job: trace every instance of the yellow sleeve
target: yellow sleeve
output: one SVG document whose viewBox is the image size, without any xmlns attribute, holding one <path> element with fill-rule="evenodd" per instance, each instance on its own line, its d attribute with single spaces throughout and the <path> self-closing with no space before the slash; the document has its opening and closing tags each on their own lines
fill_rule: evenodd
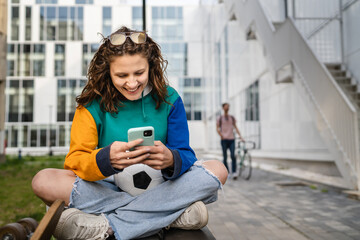
<svg viewBox="0 0 360 240">
<path fill-rule="evenodd" d="M 95 181 L 100 180 L 106 178 L 101 172 L 98 166 L 96 159 L 96 155 L 102 149 L 96 149 L 98 142 L 98 134 L 96 124 L 94 119 L 90 112 L 84 107 L 76 109 L 71 129 L 70 149 L 65 159 L 64 168 L 71 170 L 78 176 L 83 179 L 89 181 Z"/>
</svg>

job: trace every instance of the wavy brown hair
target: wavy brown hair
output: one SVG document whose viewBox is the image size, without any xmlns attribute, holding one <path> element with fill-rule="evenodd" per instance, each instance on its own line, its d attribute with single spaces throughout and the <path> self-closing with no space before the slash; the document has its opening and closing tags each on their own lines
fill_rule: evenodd
<svg viewBox="0 0 360 240">
<path fill-rule="evenodd" d="M 102 37 L 102 43 L 92 59 L 87 73 L 88 81 L 80 95 L 76 97 L 76 101 L 79 107 L 85 106 L 98 98 L 100 99 L 100 105 L 102 110 L 112 113 L 117 113 L 122 103 L 122 101 L 127 99 L 114 87 L 110 75 L 110 64 L 114 57 L 128 55 L 140 54 L 148 60 L 149 68 L 148 84 L 152 87 L 151 95 L 156 102 L 156 109 L 158 109 L 161 103 L 166 102 L 167 90 L 168 81 L 165 72 L 167 65 L 167 61 L 162 57 L 159 45 L 152 40 L 148 35 L 145 43 L 137 44 L 133 43 L 130 38 L 126 38 L 126 41 L 121 45 L 111 45 L 109 38 Z M 121 33 L 137 32 L 126 27 L 122 27 L 112 34 Z"/>
</svg>

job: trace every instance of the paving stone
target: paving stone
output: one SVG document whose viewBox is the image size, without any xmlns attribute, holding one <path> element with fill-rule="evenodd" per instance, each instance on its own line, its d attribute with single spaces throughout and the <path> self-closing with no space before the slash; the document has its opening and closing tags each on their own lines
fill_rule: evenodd
<svg viewBox="0 0 360 240">
<path fill-rule="evenodd" d="M 247 181 L 240 179 L 235 181 L 230 179 L 224 186 L 224 191 L 219 193 L 219 200 L 212 204 L 208 205 L 210 218 L 208 226 L 211 231 L 218 240 L 249 240 L 267 240 L 280 240 L 284 239 L 299 240 L 313 239 L 314 240 L 345 240 L 360 239 L 360 201 L 348 198 L 337 189 L 327 187 L 328 193 L 321 192 L 322 186 L 314 190 L 306 186 L 280 187 L 274 183 L 281 182 L 299 181 L 297 179 L 257 169 L 253 169 L 253 174 L 251 179 Z"/>
</svg>

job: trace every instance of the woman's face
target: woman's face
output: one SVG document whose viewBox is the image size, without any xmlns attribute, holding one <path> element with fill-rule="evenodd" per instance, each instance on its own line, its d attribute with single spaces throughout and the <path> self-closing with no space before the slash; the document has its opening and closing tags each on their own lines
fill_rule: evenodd
<svg viewBox="0 0 360 240">
<path fill-rule="evenodd" d="M 140 98 L 143 90 L 144 90 L 148 83 L 149 70 L 149 66 L 148 62 L 146 58 L 139 54 L 129 55 L 119 56 L 113 57 L 110 66 L 110 75 L 113 83 L 117 90 L 127 99 L 132 101 Z"/>
</svg>

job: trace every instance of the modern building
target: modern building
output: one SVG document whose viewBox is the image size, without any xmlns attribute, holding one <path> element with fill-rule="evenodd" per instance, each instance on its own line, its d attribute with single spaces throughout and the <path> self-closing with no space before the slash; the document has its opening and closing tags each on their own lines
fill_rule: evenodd
<svg viewBox="0 0 360 240">
<path fill-rule="evenodd" d="M 9 20 L 8 25 L 7 69 L 6 110 L 5 119 L 6 131 L 7 153 L 12 154 L 45 154 L 51 151 L 55 153 L 66 153 L 69 146 L 71 124 L 76 106 L 75 98 L 81 91 L 86 82 L 86 75 L 89 62 L 101 42 L 102 36 L 106 37 L 113 31 L 124 25 L 137 30 L 142 30 L 142 1 L 110 0 L 106 1 L 82 0 L 36 0 L 31 1 L 11 0 L 8 5 Z M 147 33 L 160 44 L 163 53 L 168 61 L 168 80 L 185 98 L 188 119 L 198 121 L 202 120 L 201 111 L 202 104 L 200 94 L 202 72 L 197 70 L 196 63 L 201 61 L 201 54 L 188 53 L 196 45 L 200 45 L 200 40 L 193 35 L 187 34 L 185 30 L 187 25 L 200 25 L 189 21 L 200 6 L 192 1 L 147 1 Z"/>
<path fill-rule="evenodd" d="M 7 31 L 6 26 L 7 28 L 7 0 L 0 0 L 0 162 L 3 162 L 5 159 L 5 122 L 5 93 L 6 73 L 6 49 Z"/>
<path fill-rule="evenodd" d="M 258 148 L 251 153 L 258 164 L 271 164 L 283 168 L 295 167 L 316 174 L 321 174 L 324 183 L 355 189 L 360 188 L 359 130 L 358 116 L 360 97 L 358 88 L 360 76 L 358 65 L 360 58 L 359 29 L 360 3 L 356 0 L 271 0 L 229 0 L 173 1 L 147 0 L 147 33 L 160 43 L 163 53 L 169 62 L 168 73 L 169 82 L 182 94 L 189 121 L 191 146 L 196 149 L 220 153 L 220 139 L 216 132 L 216 119 L 221 113 L 221 103 L 230 102 L 230 113 L 234 115 L 244 138 L 255 142 Z M 123 24 L 142 30 L 141 1 L 119 0 L 34 0 L 30 1 L 12 0 L 8 4 L 8 27 L 6 109 L 5 119 L 7 148 L 7 153 L 17 153 L 20 149 L 25 154 L 43 154 L 51 151 L 64 152 L 68 151 L 71 123 L 76 105 L 74 100 L 86 82 L 87 67 L 101 40 L 101 34 L 105 36 Z"/>
<path fill-rule="evenodd" d="M 259 149 L 253 152 L 253 156 L 258 163 L 277 165 L 280 169 L 293 167 L 322 175 L 323 182 L 349 188 L 358 189 L 360 185 L 359 130 L 358 116 L 359 112 L 358 88 L 360 77 L 359 65 L 360 59 L 360 29 L 356 27 L 360 14 L 360 2 L 348 0 L 312 1 L 295 0 L 251 1 L 223 0 L 225 1 L 203 1 L 205 10 L 203 29 L 203 81 L 207 90 L 205 102 L 206 142 L 208 149 L 218 148 L 220 139 L 215 131 L 216 117 L 220 114 L 222 102 L 230 102 L 230 113 L 235 115 L 245 139 L 255 141 Z"/>
</svg>

